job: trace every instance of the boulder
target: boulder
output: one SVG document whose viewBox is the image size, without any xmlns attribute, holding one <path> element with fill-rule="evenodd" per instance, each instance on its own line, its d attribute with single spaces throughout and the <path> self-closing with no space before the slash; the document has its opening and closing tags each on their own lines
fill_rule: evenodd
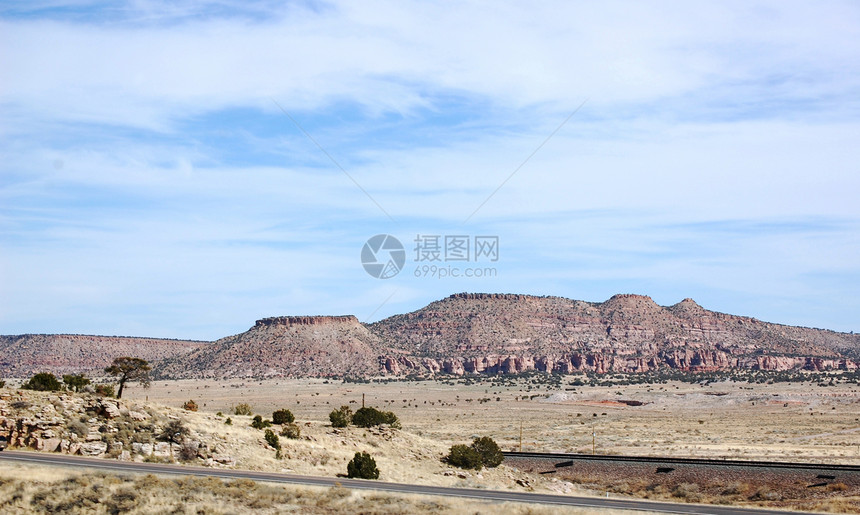
<svg viewBox="0 0 860 515">
<path fill-rule="evenodd" d="M 106 453 L 109 445 L 105 442 L 100 441 L 96 442 L 94 441 L 92 442 L 87 442 L 82 445 L 79 451 L 81 455 L 88 456 L 100 456 Z"/>
</svg>

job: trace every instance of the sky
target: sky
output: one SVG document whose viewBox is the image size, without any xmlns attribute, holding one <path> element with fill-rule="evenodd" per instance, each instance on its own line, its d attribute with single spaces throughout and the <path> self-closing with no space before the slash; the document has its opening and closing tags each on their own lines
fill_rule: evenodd
<svg viewBox="0 0 860 515">
<path fill-rule="evenodd" d="M 602 302 L 618 292 L 648 295 L 663 306 L 691 297 L 707 309 L 787 324 L 846 331 L 860 331 L 860 4 L 850 1 L 463 2 L 397 1 L 328 2 L 5 0 L 0 4 L 0 334 L 65 333 L 145 336 L 211 340 L 244 331 L 262 316 L 353 314 L 365 322 L 413 310 L 457 292 L 524 293 Z"/>
</svg>

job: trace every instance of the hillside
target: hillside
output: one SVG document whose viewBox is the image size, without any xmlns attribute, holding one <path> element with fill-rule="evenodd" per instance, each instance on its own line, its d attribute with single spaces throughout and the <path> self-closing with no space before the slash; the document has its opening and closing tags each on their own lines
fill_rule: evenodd
<svg viewBox="0 0 860 515">
<path fill-rule="evenodd" d="M 389 373 L 427 372 L 466 373 L 515 373 L 534 370 L 568 373 L 583 371 L 645 372 L 662 368 L 701 371 L 737 368 L 779 370 L 797 368 L 820 369 L 856 368 L 860 340 L 856 335 L 768 323 L 752 318 L 729 315 L 706 310 L 689 298 L 669 307 L 660 307 L 650 297 L 638 295 L 616 295 L 601 304 L 556 297 L 540 297 L 521 295 L 464 293 L 450 296 L 411 313 L 397 315 L 368 326 L 393 351 L 381 361 Z"/>
<path fill-rule="evenodd" d="M 713 371 L 735 369 L 764 370 L 855 370 L 860 360 L 860 335 L 768 323 L 752 318 L 708 311 L 689 298 L 671 306 L 660 306 L 647 296 L 623 294 L 599 303 L 556 297 L 538 297 L 530 295 L 462 293 L 432 303 L 423 308 L 367 325 L 350 316 L 291 316 L 260 319 L 247 331 L 209 343 L 161 339 L 68 335 L 0 336 L 0 376 L 23 377 L 42 370 L 56 373 L 99 371 L 115 357 L 125 355 L 139 356 L 153 363 L 155 378 L 305 377 L 367 377 L 385 374 L 511 374 L 534 370 L 554 373 L 611 372 L 641 373 L 656 370 Z"/>
<path fill-rule="evenodd" d="M 205 346 L 208 342 L 150 338 L 56 334 L 26 334 L 11 336 L 0 336 L 0 376 L 25 378 L 39 372 L 49 371 L 55 374 L 61 374 L 81 372 L 90 373 L 99 373 L 117 357 L 126 356 L 136 356 L 152 362 L 177 355 L 181 355 Z"/>
<path fill-rule="evenodd" d="M 379 369 L 377 357 L 383 350 L 377 337 L 372 334 L 353 316 L 305 316 L 301 317 L 277 317 L 258 320 L 254 327 L 243 333 L 221 339 L 208 346 L 200 348 L 188 354 L 165 360 L 157 365 L 154 371 L 155 377 L 210 378 L 249 377 L 309 377 L 346 376 L 362 377 L 378 374 Z"/>
</svg>

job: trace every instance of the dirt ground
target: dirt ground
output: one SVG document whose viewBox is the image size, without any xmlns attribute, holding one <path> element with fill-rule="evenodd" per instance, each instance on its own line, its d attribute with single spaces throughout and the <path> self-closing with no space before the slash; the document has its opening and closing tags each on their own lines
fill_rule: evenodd
<svg viewBox="0 0 860 515">
<path fill-rule="evenodd" d="M 519 450 L 522 432 L 522 451 L 571 452 L 688 457 L 715 457 L 851 464 L 860 464 L 860 385 L 819 386 L 812 383 L 754 384 L 722 382 L 705 385 L 671 382 L 666 384 L 610 386 L 573 386 L 573 376 L 552 387 L 535 378 L 505 382 L 431 381 L 356 383 L 317 379 L 250 381 L 157 381 L 148 390 L 132 384 L 126 391 L 125 397 L 142 401 L 146 400 L 177 407 L 191 398 L 199 404 L 201 412 L 227 412 L 238 403 L 249 403 L 255 412 L 269 416 L 277 408 L 289 408 L 299 420 L 327 422 L 329 411 L 346 403 L 355 409 L 364 403 L 397 413 L 405 430 L 443 444 L 466 443 L 475 435 L 492 436 L 505 450 Z"/>
</svg>

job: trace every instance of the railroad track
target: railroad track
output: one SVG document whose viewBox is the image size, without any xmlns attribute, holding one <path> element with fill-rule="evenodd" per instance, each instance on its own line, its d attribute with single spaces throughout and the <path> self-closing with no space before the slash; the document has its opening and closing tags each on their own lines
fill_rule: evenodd
<svg viewBox="0 0 860 515">
<path fill-rule="evenodd" d="M 505 458 L 525 458 L 555 460 L 561 462 L 589 461 L 594 462 L 619 462 L 670 465 L 684 465 L 733 467 L 748 468 L 767 468 L 780 469 L 855 472 L 860 472 L 860 465 L 825 464 L 815 463 L 782 462 L 760 461 L 687 458 L 604 455 L 554 453 L 527 452 L 503 452 Z"/>
</svg>

